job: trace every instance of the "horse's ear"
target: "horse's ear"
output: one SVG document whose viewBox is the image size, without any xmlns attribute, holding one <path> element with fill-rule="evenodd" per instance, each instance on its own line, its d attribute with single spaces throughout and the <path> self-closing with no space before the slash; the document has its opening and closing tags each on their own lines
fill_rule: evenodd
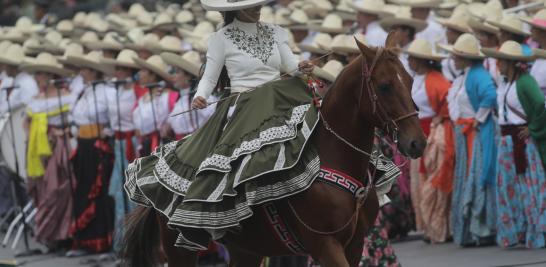
<svg viewBox="0 0 546 267">
<path fill-rule="evenodd" d="M 367 46 L 363 43 L 359 41 L 356 37 L 354 37 L 355 41 L 356 42 L 359 49 L 363 55 L 367 55 L 371 53 L 372 53 L 372 49 Z"/>
<path fill-rule="evenodd" d="M 400 36 L 397 31 L 390 31 L 386 39 L 385 43 L 385 47 L 388 48 L 394 48 L 398 46 Z"/>
</svg>

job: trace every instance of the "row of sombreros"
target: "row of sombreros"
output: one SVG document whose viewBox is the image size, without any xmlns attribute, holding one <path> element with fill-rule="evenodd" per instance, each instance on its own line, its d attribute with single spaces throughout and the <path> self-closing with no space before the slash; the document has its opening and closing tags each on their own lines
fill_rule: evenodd
<svg viewBox="0 0 546 267">
<path fill-rule="evenodd" d="M 94 51 L 84 54 L 82 47 L 75 44 L 71 45 L 66 54 L 62 56 L 55 56 L 47 52 L 43 52 L 34 57 L 26 57 L 21 46 L 17 44 L 13 44 L 6 48 L 6 52 L 0 55 L 0 64 L 16 66 L 22 70 L 31 72 L 42 71 L 57 74 L 64 77 L 72 75 L 72 67 L 81 68 L 89 68 L 108 75 L 112 74 L 116 66 L 137 70 L 142 69 L 146 69 L 156 74 L 166 81 L 171 81 L 172 77 L 169 73 L 169 65 L 175 67 L 179 68 L 195 76 L 199 76 L 199 72 L 202 65 L 201 57 L 198 52 L 192 51 L 187 52 L 181 55 L 168 52 L 164 52 L 159 55 L 154 55 L 145 60 L 141 59 L 135 51 L 127 49 L 122 50 L 115 59 L 109 59 L 102 57 L 101 51 Z"/>
</svg>

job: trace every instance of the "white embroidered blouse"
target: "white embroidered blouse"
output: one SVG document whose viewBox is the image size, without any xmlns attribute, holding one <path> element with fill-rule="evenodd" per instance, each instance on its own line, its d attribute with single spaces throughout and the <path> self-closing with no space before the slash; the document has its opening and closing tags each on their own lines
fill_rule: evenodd
<svg viewBox="0 0 546 267">
<path fill-rule="evenodd" d="M 292 52 L 288 44 L 288 34 L 282 27 L 265 23 L 246 23 L 236 20 L 210 36 L 208 47 L 206 67 L 195 97 L 199 96 L 208 99 L 215 87 L 224 65 L 226 66 L 231 83 L 231 92 L 242 92 L 279 78 L 281 72 L 292 73 L 297 70 L 298 64 L 297 58 Z"/>
</svg>

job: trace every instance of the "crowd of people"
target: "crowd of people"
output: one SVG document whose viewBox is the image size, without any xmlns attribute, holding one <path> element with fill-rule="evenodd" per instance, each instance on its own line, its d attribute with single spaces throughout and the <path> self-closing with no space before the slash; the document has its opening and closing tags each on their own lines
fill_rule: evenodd
<svg viewBox="0 0 546 267">
<path fill-rule="evenodd" d="M 497 245 L 504 248 L 522 245 L 528 248 L 546 247 L 546 35 L 546 10 L 543 5 L 514 0 L 465 1 L 449 0 L 362 0 L 280 0 L 261 7 L 261 23 L 278 25 L 284 28 L 282 40 L 295 56 L 295 60 L 315 63 L 313 75 L 321 81 L 319 93 L 324 94 L 345 66 L 360 55 L 355 38 L 370 46 L 383 46 L 388 32 L 396 32 L 400 61 L 413 79 L 411 93 L 423 130 L 429 139 L 423 158 L 409 161 L 390 144 L 394 141 L 378 132 L 377 148 L 399 165 L 401 174 L 389 195 L 392 202 L 382 207 L 374 228 L 366 239 L 362 260 L 363 266 L 398 266 L 398 262 L 388 240 L 403 238 L 412 230 L 422 231 L 424 241 L 432 243 L 454 242 L 461 246 Z M 18 110 L 26 110 L 25 131 L 28 137 L 24 167 L 27 178 L 27 191 L 38 211 L 35 220 L 35 238 L 52 250 L 69 248 L 68 256 L 119 250 L 124 218 L 136 205 L 124 194 L 125 170 L 134 159 L 152 154 L 157 147 L 188 136 L 205 124 L 215 111 L 215 102 L 223 95 L 196 91 L 200 80 L 212 90 L 227 72 L 212 58 L 236 48 L 259 58 L 265 51 L 254 51 L 252 42 L 261 41 L 240 35 L 233 47 L 225 48 L 214 33 L 225 24 L 225 13 L 204 10 L 199 1 L 191 0 L 181 4 L 173 4 L 148 11 L 139 3 L 104 14 L 79 12 L 71 19 L 42 22 L 20 17 L 14 26 L 0 28 L 0 114 L 4 119 Z M 308 259 L 271 259 L 269 266 L 304 266 Z M 213 66 L 217 75 L 203 74 L 204 64 Z M 194 97 L 206 100 L 193 105 L 206 108 L 191 110 Z"/>
</svg>

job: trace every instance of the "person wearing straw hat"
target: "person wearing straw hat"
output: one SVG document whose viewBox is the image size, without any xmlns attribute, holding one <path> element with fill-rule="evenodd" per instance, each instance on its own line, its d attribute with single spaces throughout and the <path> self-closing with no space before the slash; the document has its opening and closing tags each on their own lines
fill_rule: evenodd
<svg viewBox="0 0 546 267">
<path fill-rule="evenodd" d="M 72 170 L 69 166 L 68 155 L 71 150 L 69 142 L 65 138 L 69 131 L 70 122 L 69 117 L 70 108 L 76 98 L 69 91 L 50 81 L 68 77 L 71 73 L 62 66 L 53 55 L 46 53 L 40 53 L 37 57 L 21 67 L 23 71 L 33 74 L 39 88 L 39 94 L 33 97 L 27 107 L 29 131 L 29 139 L 27 147 L 27 173 L 31 179 L 28 180 L 30 188 L 33 192 L 34 204 L 37 209 L 35 220 L 36 225 L 35 237 L 38 242 L 48 247 L 49 251 L 61 249 L 66 240 L 72 237 L 69 233 L 69 228 L 73 218 L 73 200 L 70 180 L 73 176 Z"/>
<path fill-rule="evenodd" d="M 328 14 L 319 25 L 317 22 L 313 22 L 313 21 L 309 23 L 309 29 L 315 31 L 323 33 L 326 33 L 331 35 L 331 37 L 335 36 L 335 34 L 346 33 L 349 31 L 350 27 L 347 27 L 343 25 L 343 21 L 341 17 L 339 15 L 335 14 Z"/>
<path fill-rule="evenodd" d="M 495 129 L 493 118 L 493 112 L 496 106 L 496 88 L 490 74 L 483 66 L 484 54 L 480 52 L 479 42 L 475 36 L 465 33 L 458 38 L 454 45 L 440 45 L 440 47 L 450 53 L 453 58 L 457 69 L 463 71 L 464 75 L 458 77 L 454 80 L 447 97 L 450 117 L 455 124 L 456 146 L 456 154 L 451 223 L 453 230 L 454 242 L 460 246 L 485 245 L 493 243 L 496 225 L 495 220 L 495 193 L 494 182 L 496 163 L 496 150 L 494 137 Z"/>
<path fill-rule="evenodd" d="M 165 13 L 159 13 L 155 18 L 152 24 L 149 29 L 146 30 L 157 35 L 160 39 L 164 37 L 172 34 L 176 28 L 177 24 L 176 23 L 170 15 Z"/>
<path fill-rule="evenodd" d="M 385 11 L 385 3 L 381 0 L 372 0 L 370 1 L 360 1 L 355 3 L 351 2 L 349 4 L 357 13 L 357 23 L 359 28 L 358 31 L 366 36 L 366 38 L 371 46 L 384 46 L 387 35 L 387 32 L 380 26 L 379 22 L 381 17 L 387 16 L 391 16 L 392 14 Z"/>
<path fill-rule="evenodd" d="M 505 41 L 512 40 L 517 42 L 522 45 L 525 55 L 532 55 L 532 49 L 524 41 L 529 37 L 530 33 L 524 28 L 525 24 L 514 15 L 512 14 L 504 14 L 500 21 L 490 20 L 486 20 L 487 23 L 498 28 L 499 28 L 499 42 L 504 43 Z"/>
<path fill-rule="evenodd" d="M 479 40 L 482 48 L 498 48 L 499 44 L 498 33 L 499 35 L 499 28 L 489 25 L 485 20 L 490 19 L 496 19 L 501 17 L 503 15 L 499 10 L 499 13 L 491 13 L 482 20 L 475 18 L 470 19 L 468 24 L 471 28 L 473 32 Z M 497 67 L 497 59 L 489 57 L 484 60 L 484 64 L 485 68 L 489 71 L 497 85 L 501 84 L 502 80 L 500 73 Z"/>
<path fill-rule="evenodd" d="M 63 67 L 72 71 L 75 74 L 71 78 L 68 87 L 71 93 L 77 96 L 82 92 L 85 86 L 84 83 L 83 78 L 79 72 L 79 67 L 76 66 L 67 62 L 68 56 L 83 56 L 84 52 L 83 46 L 77 43 L 71 43 L 66 47 L 64 55 L 58 58 L 58 61 L 63 64 Z"/>
<path fill-rule="evenodd" d="M 157 151 L 164 151 L 158 158 L 158 153 L 135 161 L 128 169 L 127 192 L 131 198 L 135 199 L 137 181 L 143 178 L 142 174 L 155 170 L 157 165 L 171 173 L 174 182 L 179 182 L 182 176 L 194 181 L 193 185 L 207 189 L 203 191 L 199 190 L 195 191 L 195 197 L 212 204 L 195 211 L 199 221 L 223 224 L 227 222 L 223 217 L 220 221 L 209 213 L 231 212 L 233 207 L 246 204 L 233 203 L 235 206 L 208 196 L 208 189 L 219 188 L 218 194 L 224 194 L 223 189 L 233 188 L 235 180 L 226 178 L 222 186 L 218 187 L 226 173 L 218 173 L 217 162 L 213 159 L 222 155 L 230 155 L 241 147 L 247 147 L 250 143 L 255 144 L 253 158 L 248 157 L 247 163 L 251 168 L 241 168 L 240 177 L 251 177 L 251 173 L 263 173 L 275 171 L 274 166 L 258 164 L 257 162 L 277 162 L 279 148 L 283 150 L 284 159 L 282 165 L 308 164 L 304 145 L 308 139 L 299 126 L 291 135 L 290 145 L 284 145 L 288 140 L 285 132 L 274 133 L 268 142 L 265 136 L 277 129 L 282 129 L 293 121 L 305 122 L 313 126 L 318 120 L 317 110 L 308 106 L 313 97 L 307 89 L 307 85 L 299 78 L 283 78 L 288 75 L 311 74 L 315 66 L 309 61 L 299 62 L 290 49 L 288 42 L 288 34 L 279 26 L 260 22 L 261 7 L 270 0 L 248 0 L 242 1 L 214 0 L 201 0 L 201 4 L 208 10 L 224 12 L 224 26 L 210 36 L 205 69 L 192 102 L 192 109 L 208 107 L 207 100 L 215 90 L 226 97 L 217 105 L 216 110 L 203 127 L 188 137 L 161 147 Z M 180 245 L 194 250 L 198 247 L 205 249 L 210 241 L 203 239 L 197 240 L 197 235 L 210 238 L 219 236 L 215 229 L 208 232 L 196 228 L 198 233 L 187 234 L 184 227 L 177 228 L 185 237 Z M 297 189 L 281 181 L 274 183 L 284 189 L 269 193 L 278 194 L 278 199 Z M 247 189 L 259 188 L 264 185 L 253 184 L 258 181 L 266 184 L 275 182 L 267 179 L 252 179 Z M 148 196 L 151 202 L 164 203 L 169 196 L 165 195 Z M 165 187 L 160 183 L 147 184 L 158 189 Z M 211 172 L 201 173 L 196 170 L 210 168 Z M 185 203 L 180 203 L 175 209 L 185 209 Z M 243 196 L 248 193 L 243 189 L 236 194 Z M 186 219 L 169 217 L 170 222 Z M 162 180 L 167 177 L 162 172 L 157 179 Z M 291 173 L 281 179 L 290 180 Z M 296 170 L 286 169 L 289 173 Z M 180 192 L 178 188 L 171 192 Z M 162 204 L 155 207 L 167 207 Z M 232 165 L 235 170 L 240 168 Z"/>
<path fill-rule="evenodd" d="M 538 43 L 540 49 L 542 50 L 546 49 L 546 9 L 542 9 L 535 14 L 532 18 L 522 18 L 523 21 L 531 26 L 531 37 L 534 41 Z M 537 81 L 543 93 L 546 95 L 546 58 L 542 57 L 538 57 L 531 68 L 530 73 Z"/>
<path fill-rule="evenodd" d="M 467 23 L 468 15 L 466 14 L 467 10 L 465 6 L 460 6 L 455 9 L 455 12 L 447 19 L 437 19 L 440 24 L 445 27 L 445 39 L 447 43 L 451 45 L 464 33 L 470 33 L 470 29 Z M 452 81 L 462 73 L 455 68 L 453 58 L 448 57 L 442 60 L 442 71 L 444 75 L 448 80 Z"/>
<path fill-rule="evenodd" d="M 316 66 L 321 66 L 326 63 L 327 59 L 325 56 L 329 53 L 329 46 L 332 41 L 331 35 L 324 33 L 317 33 L 309 40 L 305 40 L 302 43 L 298 44 L 298 48 L 307 53 L 309 53 L 303 56 L 315 61 Z"/>
<path fill-rule="evenodd" d="M 214 112 L 216 105 L 209 105 L 207 108 L 188 112 L 191 108 L 191 101 L 195 92 L 202 64 L 201 57 L 196 51 L 190 51 L 181 56 L 167 52 L 162 53 L 161 57 L 166 63 L 175 68 L 174 87 L 180 89 L 180 97 L 167 120 L 167 125 L 174 133 L 176 140 L 180 140 L 186 136 L 191 134 L 203 126 Z M 212 102 L 218 100 L 213 95 L 207 101 Z M 176 115 L 182 112 L 187 112 L 184 114 Z"/>
<path fill-rule="evenodd" d="M 434 52 L 431 44 L 426 39 L 416 39 L 408 47 L 405 52 L 409 55 L 408 64 L 414 73 L 412 91 L 412 98 L 419 111 L 418 115 L 425 135 L 429 137 L 426 152 L 420 162 L 418 177 L 412 177 L 412 200 L 415 208 L 416 221 L 421 222 L 424 233 L 425 242 L 440 243 L 446 242 L 450 236 L 449 219 L 449 207 L 453 180 L 454 148 L 451 122 L 448 118 L 447 95 L 451 83 L 442 75 L 440 61 L 445 57 Z"/>
<path fill-rule="evenodd" d="M 163 139 L 171 138 L 165 134 L 165 125 L 169 115 L 177 101 L 179 94 L 168 87 L 172 84 L 172 79 L 169 73 L 169 68 L 159 55 L 153 55 L 145 61 L 139 58 L 133 58 L 140 70 L 139 73 L 139 81 L 140 85 L 147 88 L 147 92 L 138 100 L 136 106 L 133 111 L 133 121 L 135 125 L 136 133 L 139 139 L 139 156 L 143 157 L 148 155 L 161 144 Z M 165 82 L 164 86 L 159 85 L 160 82 Z"/>
<path fill-rule="evenodd" d="M 544 168 L 546 161 L 546 116 L 545 98 L 536 81 L 528 72 L 528 62 L 534 61 L 534 56 L 526 56 L 521 45 L 514 41 L 507 41 L 498 49 L 486 48 L 482 49 L 483 53 L 498 60 L 499 70 L 506 80 L 499 88 L 497 94 L 498 118 L 501 138 L 498 144 L 498 157 L 499 167 L 496 174 L 497 180 L 497 244 L 502 247 L 511 247 L 522 243 L 528 248 L 542 248 L 546 246 L 546 211 L 536 204 L 546 202 L 546 194 L 543 189 L 546 188 L 546 174 Z"/>
<path fill-rule="evenodd" d="M 84 82 L 84 88 L 77 96 L 72 112 L 72 117 L 77 128 L 77 147 L 72 160 L 75 176 L 78 182 L 76 186 L 74 201 L 77 221 L 71 225 L 71 234 L 76 236 L 72 250 L 67 252 L 66 256 L 70 257 L 84 255 L 90 253 L 99 253 L 107 251 L 111 248 L 114 225 L 114 211 L 113 201 L 108 194 L 108 190 L 104 185 L 108 184 L 111 176 L 113 157 L 111 150 L 105 139 L 109 122 L 107 92 L 109 90 L 113 90 L 109 85 L 101 83 L 96 84 L 95 81 L 102 80 L 104 76 L 111 75 L 112 69 L 102 62 L 103 58 L 99 51 L 93 51 L 85 55 L 68 56 L 66 62 L 78 67 Z M 101 189 L 91 195 L 91 191 Z"/>
<path fill-rule="evenodd" d="M 360 55 L 360 51 L 355 40 L 355 38 L 366 45 L 367 43 L 366 37 L 362 33 L 358 33 L 354 35 L 342 34 L 337 36 L 332 40 L 330 48 L 333 53 L 332 55 L 338 55 L 338 60 L 345 65 L 349 63 L 355 59 Z"/>
<path fill-rule="evenodd" d="M 102 40 L 100 40 L 93 42 L 87 42 L 86 45 L 89 49 L 103 52 L 102 53 L 104 58 L 111 59 L 115 59 L 120 51 L 123 49 L 123 44 L 120 42 L 121 36 L 114 32 L 109 32 L 105 34 Z"/>
<path fill-rule="evenodd" d="M 386 31 L 393 31 L 397 32 L 397 36 L 398 46 L 403 49 L 407 49 L 407 46 L 414 40 L 417 33 L 423 30 L 427 27 L 427 22 L 423 20 L 412 18 L 409 8 L 404 6 L 402 6 L 397 8 L 397 11 L 395 16 L 383 18 L 380 22 L 381 27 Z M 408 62 L 408 55 L 403 53 L 399 57 L 399 58 L 408 73 L 411 75 L 413 74 L 413 70 L 409 67 Z"/>
<path fill-rule="evenodd" d="M 423 20 L 427 22 L 427 27 L 423 30 L 417 33 L 415 37 L 417 39 L 423 39 L 427 41 L 432 44 L 437 42 L 446 44 L 448 42 L 445 38 L 445 31 L 438 21 L 434 17 L 431 13 L 432 9 L 439 7 L 442 1 L 438 0 L 396 0 L 392 2 L 402 5 L 411 7 L 411 16 L 416 19 Z"/>
<path fill-rule="evenodd" d="M 139 69 L 133 58 L 138 57 L 137 53 L 132 50 L 124 49 L 118 55 L 116 59 L 110 59 L 106 58 L 102 60 L 103 64 L 113 66 L 114 70 L 113 77 L 118 81 L 127 81 L 118 85 L 118 88 L 110 88 L 106 91 L 110 128 L 113 132 L 114 145 L 113 148 L 115 158 L 108 191 L 110 196 L 114 199 L 115 211 L 115 223 L 113 241 L 113 248 L 116 253 L 120 251 L 120 243 L 123 238 L 123 220 L 128 213 L 134 208 L 133 204 L 125 198 L 123 194 L 124 172 L 129 163 L 135 159 L 137 154 L 137 140 L 135 132 L 136 127 L 133 121 L 133 111 L 138 97 L 145 93 L 132 81 Z"/>
<path fill-rule="evenodd" d="M 313 74 L 323 83 L 318 85 L 318 92 L 321 96 L 325 96 L 327 91 L 334 82 L 339 74 L 343 70 L 344 66 L 340 61 L 334 60 L 330 60 L 322 67 L 317 67 L 313 70 Z"/>
<path fill-rule="evenodd" d="M 12 78 L 13 80 L 11 85 L 6 82 L 1 85 L 2 88 L 13 87 L 11 90 L 0 90 L 0 115 L 4 114 L 9 111 L 7 102 L 9 96 L 9 102 L 13 111 L 14 110 L 26 106 L 32 98 L 34 96 L 39 92 L 38 86 L 34 78 L 27 72 L 19 69 L 26 59 L 23 48 L 18 44 L 11 44 L 2 55 L 0 53 L 0 64 L 4 64 L 4 70 L 7 76 Z"/>
<path fill-rule="evenodd" d="M 151 56 L 155 53 L 154 52 L 153 49 L 158 46 L 158 44 L 160 40 L 158 36 L 153 33 L 149 33 L 136 40 L 135 39 L 133 43 L 128 43 L 124 46 L 129 49 L 135 50 L 141 59 L 146 60 Z"/>
</svg>

